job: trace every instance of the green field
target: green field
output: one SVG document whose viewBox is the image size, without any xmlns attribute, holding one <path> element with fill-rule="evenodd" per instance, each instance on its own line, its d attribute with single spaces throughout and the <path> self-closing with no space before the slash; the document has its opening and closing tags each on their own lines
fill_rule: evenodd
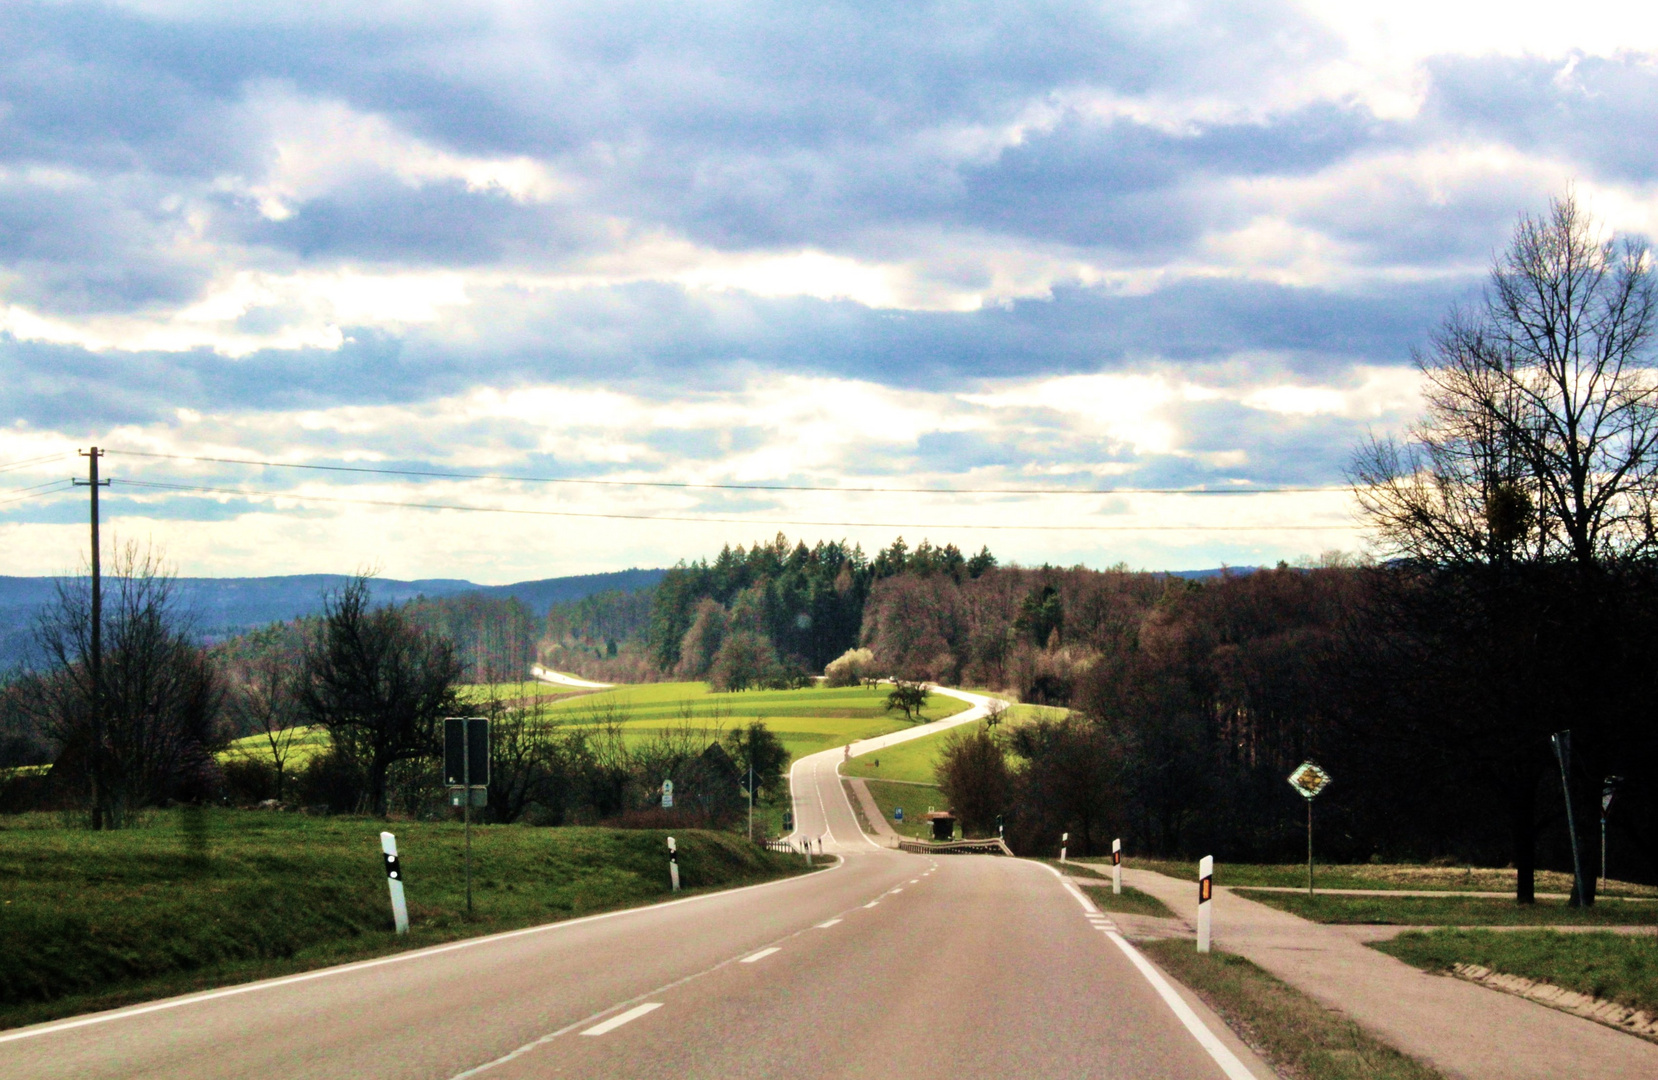
<svg viewBox="0 0 1658 1080">
<path fill-rule="evenodd" d="M 330 744 L 329 736 L 323 728 L 304 726 L 284 733 L 291 734 L 290 753 L 286 765 L 286 771 L 292 773 L 303 770 L 311 759 L 325 752 Z M 227 748 L 218 755 L 219 760 L 224 761 L 240 758 L 246 758 L 261 762 L 268 767 L 271 761 L 269 742 L 265 735 L 259 734 L 232 741 Z"/>
<path fill-rule="evenodd" d="M 463 689 L 474 700 L 519 700 L 536 695 L 545 698 L 545 715 L 552 721 L 582 726 L 616 720 L 628 739 L 641 742 L 686 725 L 726 730 L 759 719 L 777 734 L 794 757 L 909 727 L 901 714 L 885 710 L 885 691 L 860 687 L 714 693 L 706 683 L 664 683 L 629 685 L 598 693 L 576 692 L 538 682 L 470 686 Z M 306 728 L 297 741 L 291 769 L 298 770 L 329 744 L 326 732 Z M 258 760 L 270 760 L 263 734 L 236 740 L 220 757 L 250 756 Z M 932 695 L 923 714 L 928 722 L 966 710 L 967 703 L 941 695 Z"/>
<path fill-rule="evenodd" d="M 888 824 L 900 835 L 915 839 L 931 839 L 930 828 L 924 817 L 929 807 L 941 810 L 948 808 L 948 801 L 937 787 L 871 780 L 867 785 Z M 894 821 L 893 814 L 896 807 L 903 807 L 906 819 L 902 822 Z"/>
<path fill-rule="evenodd" d="M 1512 894 L 1515 889 L 1515 871 L 1509 869 L 1368 863 L 1315 865 L 1316 886 L 1320 889 L 1408 890 L 1413 891 L 1470 891 Z M 1306 888 L 1307 864 L 1268 864 L 1216 863 L 1215 885 Z M 1125 857 L 1125 864 L 1185 880 L 1196 880 L 1197 861 Z M 1658 898 L 1658 887 L 1612 880 L 1602 895 Z M 1569 893 L 1571 886 L 1571 875 L 1550 871 L 1537 871 L 1536 887 L 1539 892 Z"/>
<path fill-rule="evenodd" d="M 1658 925 L 1658 903 L 1636 900 L 1602 899 L 1592 908 L 1573 908 L 1562 900 L 1538 900 L 1534 905 L 1518 905 L 1509 899 L 1475 897 L 1361 896 L 1272 892 L 1238 889 L 1238 895 L 1321 923 L 1428 926 L 1535 925 Z"/>
<path fill-rule="evenodd" d="M 843 775 L 931 784 L 935 782 L 935 769 L 946 738 L 954 732 L 965 732 L 984 729 L 985 721 L 962 726 L 897 745 L 875 753 L 861 755 L 842 765 L 841 770 Z M 1001 730 L 1035 718 L 1058 718 L 1068 713 L 1066 709 L 1031 705 L 1013 705 L 1002 716 Z"/>
<path fill-rule="evenodd" d="M 705 683 L 660 683 L 632 685 L 555 702 L 547 707 L 547 716 L 576 724 L 595 724 L 613 717 L 627 735 L 642 739 L 687 725 L 727 729 L 760 719 L 781 739 L 794 757 L 909 727 L 901 714 L 885 710 L 886 691 L 862 687 L 716 693 Z M 937 720 L 967 709 L 966 702 L 933 694 L 923 714 L 926 721 Z"/>
<path fill-rule="evenodd" d="M 1442 973 L 1458 963 L 1475 964 L 1492 970 L 1544 982 L 1653 1013 L 1658 1013 L 1658 952 L 1650 936 L 1597 932 L 1438 930 L 1426 932 L 1411 931 L 1371 946 L 1425 970 Z"/>
<path fill-rule="evenodd" d="M 527 680 L 522 682 L 501 683 L 467 684 L 459 687 L 459 696 L 464 701 L 475 703 L 494 701 L 514 702 L 537 698 L 556 699 L 590 695 L 592 690 L 555 685 L 537 680 Z"/>
<path fill-rule="evenodd" d="M 56 815 L 36 814 L 4 818 L 0 847 L 0 1027 L 362 958 L 366 956 L 658 900 L 670 896 L 664 834 L 648 830 L 474 826 L 474 917 L 465 916 L 461 825 L 245 811 L 186 810 L 144 811 L 139 828 L 104 833 L 60 826 Z M 726 887 L 801 872 L 800 859 L 766 852 L 731 833 L 676 831 L 682 879 L 687 889 Z M 379 835 L 383 827 L 397 834 L 413 928 L 402 939 L 393 933 Z"/>
</svg>

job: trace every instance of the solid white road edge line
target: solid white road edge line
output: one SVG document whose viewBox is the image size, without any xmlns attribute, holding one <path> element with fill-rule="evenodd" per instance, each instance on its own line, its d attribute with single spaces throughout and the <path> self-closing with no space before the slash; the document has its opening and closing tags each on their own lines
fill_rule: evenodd
<svg viewBox="0 0 1658 1080">
<path fill-rule="evenodd" d="M 1118 946 L 1159 994 L 1198 1042 L 1220 1066 L 1230 1080 L 1254 1080 L 1254 1076 L 1223 1042 L 1219 1040 L 1151 964 L 1115 930 L 1101 927 L 1107 937 Z M 1038 862 L 1053 874 L 1091 916 L 1098 913 L 1097 907 L 1055 868 Z"/>
<path fill-rule="evenodd" d="M 1106 936 L 1124 953 L 1159 994 L 1198 1042 L 1216 1062 L 1230 1080 L 1255 1080 L 1254 1075 L 1229 1048 L 1216 1037 L 1152 964 L 1117 932 L 1108 931 Z"/>
<path fill-rule="evenodd" d="M 474 938 L 280 978 L 248 983 L 194 995 L 108 1012 L 0 1035 L 0 1044 L 147 1014 L 238 995 L 276 988 L 401 962 L 421 959 L 463 949 L 598 921 L 651 912 L 681 905 L 707 901 L 754 890 L 811 880 L 812 875 L 801 875 L 743 887 L 587 916 Z M 845 861 L 838 861 L 823 872 L 840 869 Z"/>
<path fill-rule="evenodd" d="M 780 947 L 768 947 L 742 958 L 740 962 L 746 964 L 754 963 L 780 951 Z"/>
<path fill-rule="evenodd" d="M 585 1036 L 600 1036 L 653 1011 L 661 1007 L 661 1003 L 644 1003 L 581 1032 Z"/>
</svg>

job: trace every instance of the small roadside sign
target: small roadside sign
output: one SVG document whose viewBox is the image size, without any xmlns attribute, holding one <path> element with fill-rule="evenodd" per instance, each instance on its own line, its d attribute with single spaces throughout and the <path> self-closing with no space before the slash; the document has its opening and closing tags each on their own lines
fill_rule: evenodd
<svg viewBox="0 0 1658 1080">
<path fill-rule="evenodd" d="M 1293 771 L 1288 778 L 1288 782 L 1305 798 L 1310 801 L 1322 792 L 1330 783 L 1332 777 L 1311 760 L 1304 762 Z"/>
<path fill-rule="evenodd" d="M 665 809 L 670 809 L 674 806 L 673 797 L 674 787 L 672 779 L 665 779 L 662 786 L 661 806 Z"/>
<path fill-rule="evenodd" d="M 895 821 L 900 822 L 904 821 L 904 811 L 902 807 L 895 807 L 894 816 Z"/>
</svg>

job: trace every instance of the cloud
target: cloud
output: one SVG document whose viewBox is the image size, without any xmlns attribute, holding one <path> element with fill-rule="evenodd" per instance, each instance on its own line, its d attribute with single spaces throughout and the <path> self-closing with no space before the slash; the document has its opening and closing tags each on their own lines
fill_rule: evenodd
<svg viewBox="0 0 1658 1080">
<path fill-rule="evenodd" d="M 985 477 L 1130 478 L 1147 484 L 1330 483 L 1365 430 L 1398 428 L 1416 408 L 1408 358 L 1451 303 L 1471 297 L 1516 217 L 1571 182 L 1613 227 L 1651 233 L 1658 224 L 1652 160 L 1658 18 L 1589 1 L 1564 20 L 1544 5 L 1229 3 L 648 4 L 218 5 L 150 0 L 125 5 L 15 3 L 0 11 L 0 450 L 98 442 L 332 460 L 383 460 L 600 477 L 932 476 L 943 487 Z M 430 574 L 465 546 L 429 536 L 416 511 L 316 509 L 300 524 L 260 500 L 131 495 L 149 529 L 198 514 L 220 548 L 190 548 L 208 566 L 313 550 L 330 559 L 382 535 Z M 682 495 L 660 504 L 623 488 L 606 496 L 619 504 L 839 516 L 898 511 L 830 499 Z M 606 525 L 565 566 L 601 569 L 622 552 L 655 563 L 686 553 Z M 1297 533 L 1266 540 L 1168 538 L 1170 559 L 1297 554 Z M 1133 499 L 1069 510 L 994 507 L 1058 527 L 1066 514 L 1153 514 Z M 19 502 L 0 514 L 48 528 L 17 550 L 48 551 L 51 505 Z M 396 498 L 423 485 L 362 477 L 348 486 Z M 1020 549 L 1041 560 L 1087 546 L 1051 538 Z"/>
</svg>

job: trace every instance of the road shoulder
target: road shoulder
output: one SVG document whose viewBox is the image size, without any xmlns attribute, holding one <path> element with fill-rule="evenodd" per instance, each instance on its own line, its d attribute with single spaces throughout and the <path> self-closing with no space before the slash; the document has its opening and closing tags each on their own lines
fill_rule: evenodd
<svg viewBox="0 0 1658 1080">
<path fill-rule="evenodd" d="M 1472 1078 L 1547 1080 L 1565 1076 L 1611 1080 L 1635 1075 L 1658 1075 L 1658 1047 L 1601 1025 L 1471 983 L 1425 973 L 1358 943 L 1353 936 L 1220 890 L 1214 902 L 1214 939 L 1218 948 L 1240 955 L 1308 996 L 1343 1013 L 1384 1042 L 1445 1073 Z M 1124 880 L 1181 912 L 1193 907 L 1195 884 L 1129 867 Z"/>
</svg>

